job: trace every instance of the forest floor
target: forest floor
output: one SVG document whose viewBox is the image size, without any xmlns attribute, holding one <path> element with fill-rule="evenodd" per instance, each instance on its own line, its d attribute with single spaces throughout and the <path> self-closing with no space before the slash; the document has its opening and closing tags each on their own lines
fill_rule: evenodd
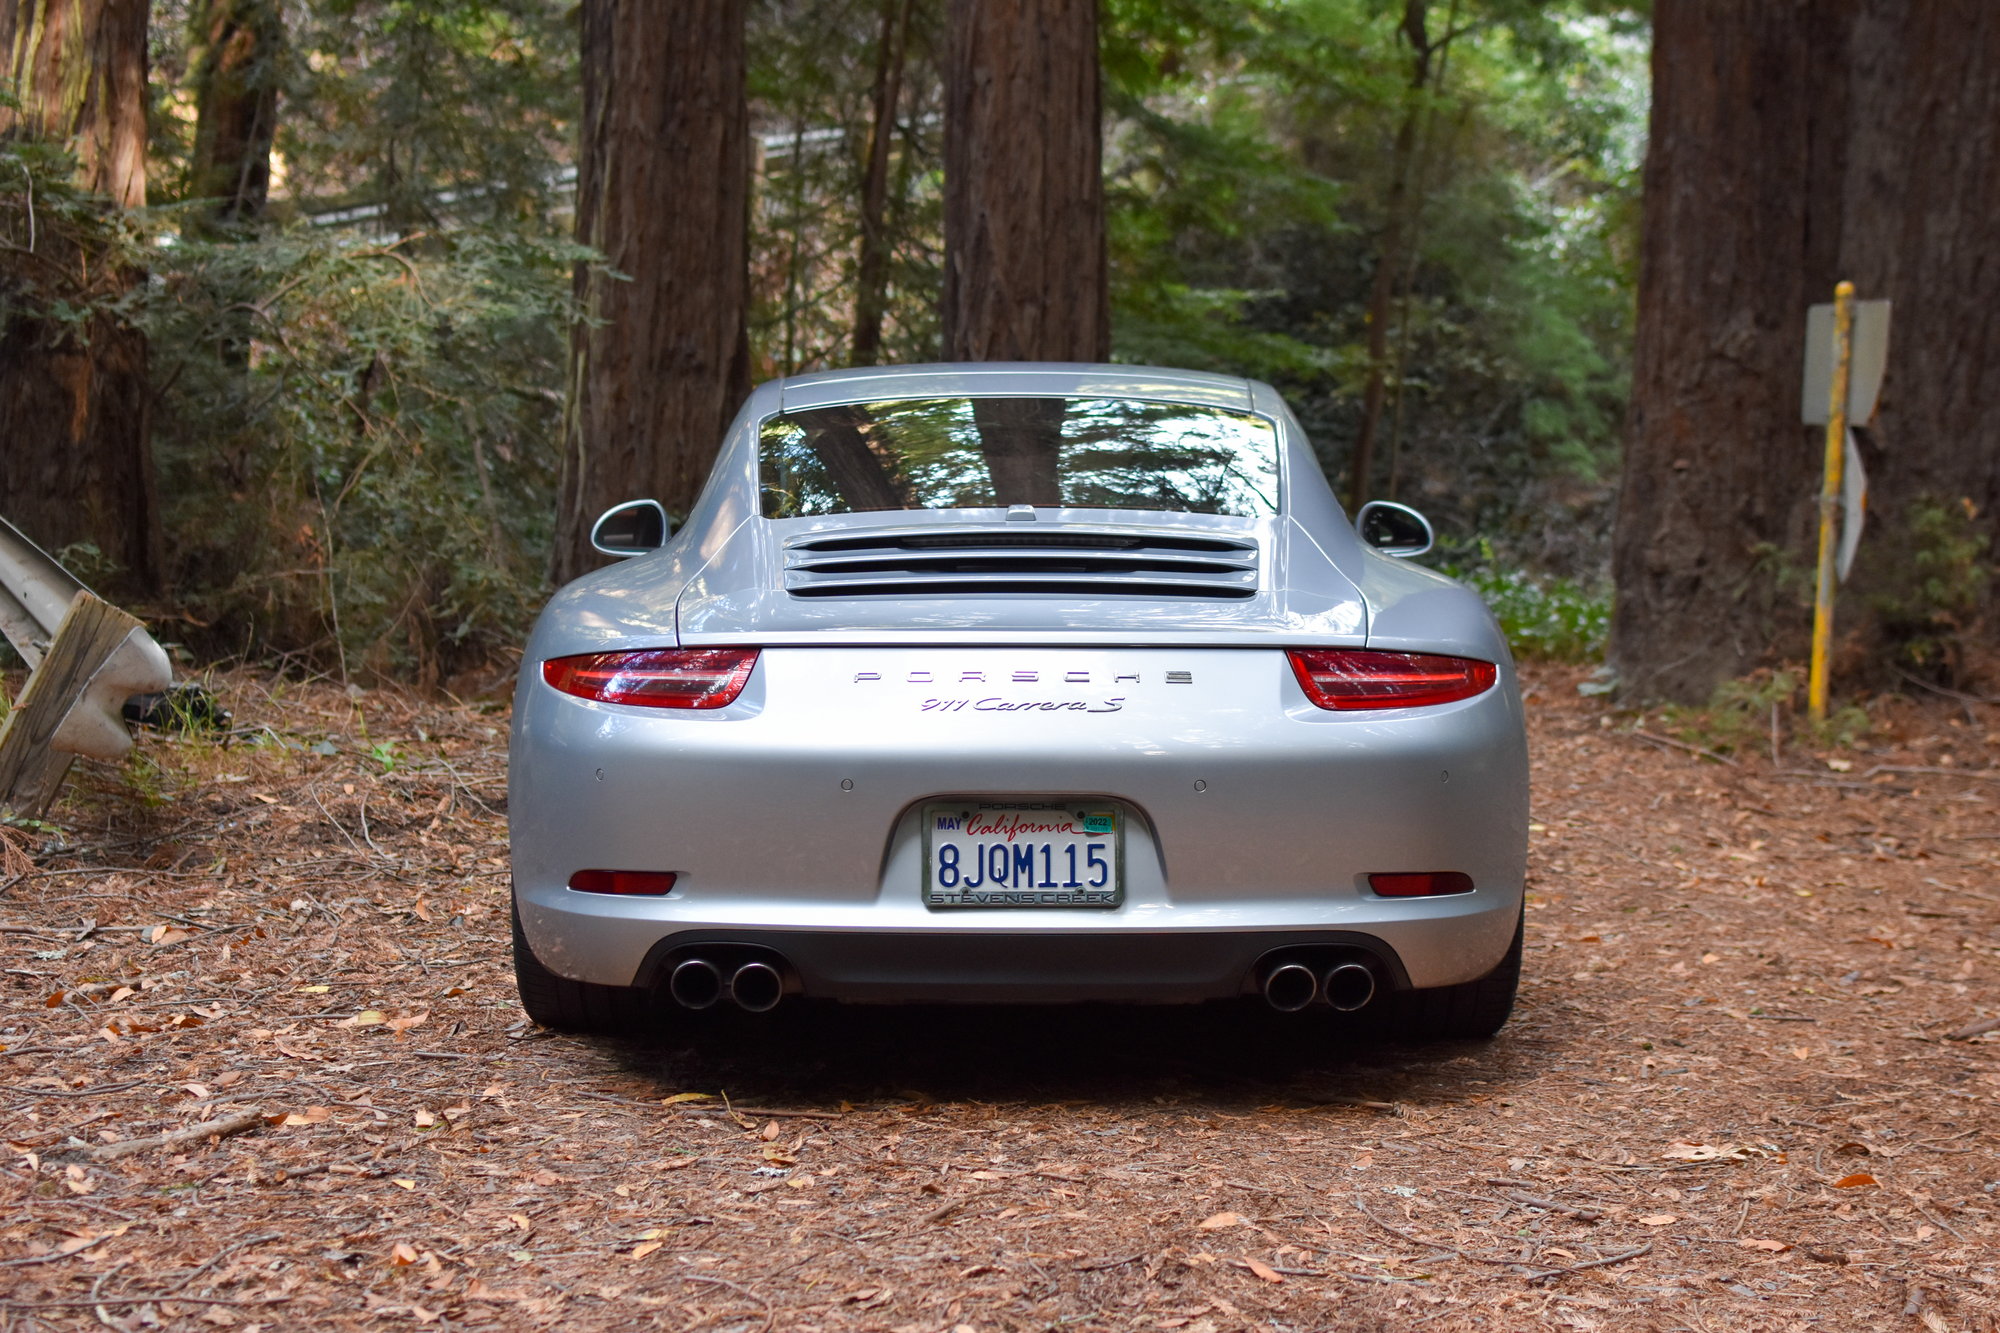
<svg viewBox="0 0 2000 1333">
<path fill-rule="evenodd" d="M 503 705 L 446 706 L 234 673 L 214 682 L 237 719 L 232 743 L 149 738 L 129 765 L 79 767 L 63 805 L 0 868 L 0 1137 L 0 1327 L 846 1330 L 1631 1329 L 1986 1329 L 2000 1324 L 2000 1031 L 1970 1031 L 2000 1010 L 2000 707 L 1935 699 L 1880 699 L 1857 747 L 1825 753 L 1749 744 L 1724 763 L 1646 736 L 1665 725 L 1577 695 L 1578 672 L 1540 667 L 1528 674 L 1535 769 L 1526 982 L 1515 1018 L 1495 1041 L 1414 1047 L 1329 1043 L 1320 1024 L 1237 1010 L 824 1010 L 805 1005 L 647 1040 L 586 1039 L 538 1030 L 517 1009 L 508 961 Z"/>
</svg>

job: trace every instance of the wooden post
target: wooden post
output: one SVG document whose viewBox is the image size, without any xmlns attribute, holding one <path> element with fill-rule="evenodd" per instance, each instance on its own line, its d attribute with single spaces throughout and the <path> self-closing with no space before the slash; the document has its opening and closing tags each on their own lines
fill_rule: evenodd
<svg viewBox="0 0 2000 1333">
<path fill-rule="evenodd" d="M 122 610 L 84 591 L 73 599 L 39 667 L 32 673 L 13 708 L 0 723 L 0 813 L 35 818 L 45 812 L 57 793 L 74 756 L 51 748 L 50 742 L 91 680 L 142 623 Z"/>
</svg>

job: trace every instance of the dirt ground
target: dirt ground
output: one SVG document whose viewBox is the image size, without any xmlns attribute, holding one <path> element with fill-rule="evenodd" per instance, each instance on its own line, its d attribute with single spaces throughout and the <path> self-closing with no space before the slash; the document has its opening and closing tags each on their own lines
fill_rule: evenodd
<svg viewBox="0 0 2000 1333">
<path fill-rule="evenodd" d="M 1529 673 L 1535 769 L 1527 974 L 1517 1016 L 1495 1041 L 1398 1049 L 1252 1010 L 814 1010 L 692 1025 L 647 1041 L 584 1039 L 537 1030 L 518 1011 L 508 965 L 503 706 L 438 706 L 235 673 L 216 682 L 237 726 L 229 742 L 149 738 L 128 767 L 80 769 L 49 827 L 25 830 L 0 876 L 1 1327 L 917 1330 L 1838 1329 L 2000 1328 L 2000 1031 L 1973 1031 L 2000 1010 L 2000 707 L 1932 697 L 1875 701 L 1873 733 L 1848 751 L 1755 748 L 1719 762 L 1672 743 L 1662 724 L 1578 696 L 1574 671 Z"/>
</svg>

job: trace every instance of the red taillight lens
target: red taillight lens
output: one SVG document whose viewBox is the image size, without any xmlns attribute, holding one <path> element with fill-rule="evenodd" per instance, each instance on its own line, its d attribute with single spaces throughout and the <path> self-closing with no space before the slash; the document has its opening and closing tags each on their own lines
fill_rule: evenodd
<svg viewBox="0 0 2000 1333">
<path fill-rule="evenodd" d="M 1308 697 L 1320 708 L 1332 710 L 1362 710 L 1434 705 L 1472 697 L 1492 687 L 1497 678 L 1497 666 L 1489 662 L 1441 655 L 1350 649 L 1293 649 L 1288 653 L 1295 675 Z"/>
<path fill-rule="evenodd" d="M 676 883 L 677 873 L 668 872 L 622 871 L 593 869 L 574 872 L 568 882 L 568 888 L 578 891 L 628 896 L 661 896 L 669 893 Z"/>
<path fill-rule="evenodd" d="M 758 649 L 720 648 L 716 649 L 658 649 L 581 655 L 547 660 L 542 667 L 545 680 L 556 689 L 574 696 L 602 702 L 676 709 L 716 709 L 734 702 L 744 687 L 758 658 Z"/>
<path fill-rule="evenodd" d="M 1426 872 L 1422 873 L 1378 873 L 1368 875 L 1370 887 L 1378 895 L 1388 897 L 1418 897 L 1470 893 L 1475 886 L 1469 876 L 1459 872 Z"/>
</svg>

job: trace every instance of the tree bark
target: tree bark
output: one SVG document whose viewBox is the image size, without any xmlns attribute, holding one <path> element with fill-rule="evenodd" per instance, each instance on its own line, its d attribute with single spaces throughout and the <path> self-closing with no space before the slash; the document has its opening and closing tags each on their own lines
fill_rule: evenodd
<svg viewBox="0 0 2000 1333">
<path fill-rule="evenodd" d="M 1655 7 L 1654 80 L 1632 399 L 1613 559 L 1617 595 L 1610 649 L 1623 689 L 1639 698 L 1705 699 L 1718 683 L 1762 664 L 1803 657 L 1809 623 L 1821 433 L 1798 422 L 1805 310 L 1850 277 L 1862 298 L 1895 300 L 1895 331 L 1870 469 L 1870 527 L 1836 621 L 1851 660 L 1883 646 L 1870 592 L 1906 580 L 1910 553 L 1892 540 L 1920 497 L 1965 503 L 1990 541 L 2000 509 L 2000 455 L 1990 447 L 1990 406 L 2000 394 L 2000 319 L 1989 300 L 2000 239 L 2000 12 L 1979 0 L 1907 6 L 1894 0 L 1739 5 L 1727 0 L 1659 0 Z"/>
<path fill-rule="evenodd" d="M 0 511 L 51 551 L 89 542 L 117 567 L 120 583 L 139 593 L 155 587 L 159 563 L 158 517 L 149 438 L 150 400 L 145 336 L 109 313 L 90 313 L 79 328 L 35 312 L 59 301 L 80 307 L 100 306 L 140 279 L 120 264 L 100 237 L 33 222 L 25 211 L 7 224 L 14 249 L 0 257 L 0 290 L 8 297 L 0 343 Z M 68 147 L 78 158 L 77 184 L 121 209 L 145 202 L 147 4 L 144 0 L 0 0 L 0 70 L 20 101 L 19 113 L 0 110 L 0 133 L 42 138 Z"/>
<path fill-rule="evenodd" d="M 889 244 L 886 221 L 890 158 L 907 49 L 912 0 L 883 0 L 872 103 L 872 126 L 864 169 L 852 362 L 857 365 L 873 365 L 879 360 L 882 329 L 885 314 Z"/>
<path fill-rule="evenodd" d="M 277 0 L 205 0 L 192 21 L 191 40 L 196 87 L 197 121 L 190 176 L 192 196 L 210 202 L 196 230 L 232 230 L 261 219 L 267 200 L 284 34 L 283 20 Z"/>
<path fill-rule="evenodd" d="M 1369 497 L 1378 434 L 1385 401 L 1388 360 L 1388 323 L 1396 276 L 1401 268 L 1412 206 L 1409 186 L 1424 93 L 1428 85 L 1435 46 L 1428 35 L 1426 0 L 1406 0 L 1401 29 L 1411 47 L 1411 73 L 1391 153 L 1390 180 L 1367 313 L 1367 346 L 1368 369 L 1348 489 L 1349 512 L 1356 512 Z"/>
<path fill-rule="evenodd" d="M 626 499 L 652 496 L 679 518 L 693 505 L 726 429 L 749 389 L 747 240 L 750 163 L 744 64 L 746 0 L 586 0 L 582 7 L 584 116 L 579 160 L 577 238 L 605 255 L 610 270 L 579 266 L 575 294 L 593 319 L 573 329 L 553 574 L 561 582 L 602 563 L 587 543 L 590 527 L 601 510 Z"/>
<path fill-rule="evenodd" d="M 1095 4 L 1088 0 L 952 0 L 946 74 L 944 221 L 946 248 L 942 317 L 945 357 L 955 361 L 999 360 L 1102 361 L 1109 357 L 1110 333 L 1100 121 L 1101 100 Z"/>
</svg>

